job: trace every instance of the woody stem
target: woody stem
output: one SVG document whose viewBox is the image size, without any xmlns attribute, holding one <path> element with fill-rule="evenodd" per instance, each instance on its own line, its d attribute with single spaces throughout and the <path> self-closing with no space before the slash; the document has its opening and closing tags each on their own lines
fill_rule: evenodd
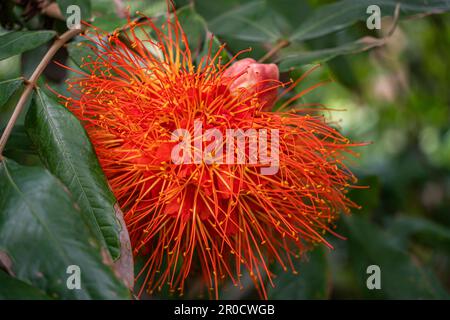
<svg viewBox="0 0 450 320">
<path fill-rule="evenodd" d="M 268 60 L 277 53 L 278 53 L 278 51 L 288 46 L 290 43 L 288 40 L 284 39 L 279 41 L 278 42 L 278 43 L 257 62 L 262 63 L 263 63 Z"/>
<path fill-rule="evenodd" d="M 83 30 L 79 29 L 70 29 L 56 39 L 34 71 L 29 80 L 25 79 L 24 78 L 25 88 L 22 93 L 10 119 L 4 130 L 0 139 L 0 161 L 3 157 L 2 155 L 8 139 L 17 120 L 19 116 L 23 110 L 29 97 L 36 85 L 38 79 L 49 63 L 58 50 L 68 41 L 75 36 L 79 34 Z"/>
</svg>

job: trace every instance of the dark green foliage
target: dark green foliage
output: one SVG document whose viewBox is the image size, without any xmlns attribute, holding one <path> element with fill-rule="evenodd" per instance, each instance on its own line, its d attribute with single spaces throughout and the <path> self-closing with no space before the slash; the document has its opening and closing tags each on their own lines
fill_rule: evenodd
<svg viewBox="0 0 450 320">
<path fill-rule="evenodd" d="M 183 0 L 175 1 L 180 22 L 184 26 L 196 65 L 208 51 L 211 38 L 213 54 L 224 42 L 226 47 L 221 56 L 223 64 L 242 49 L 253 49 L 239 57 L 261 58 L 281 41 L 288 44 L 270 56 L 267 62 L 277 63 L 284 81 L 295 80 L 314 64 L 322 62 L 322 67 L 305 80 L 291 95 L 325 79 L 334 79 L 335 83 L 314 91 L 301 100 L 305 103 L 318 103 L 347 112 L 325 112 L 352 140 L 374 142 L 357 150 L 361 157 L 348 163 L 360 179 L 358 185 L 371 187 L 351 189 L 350 198 L 363 207 L 338 221 L 336 232 L 348 239 L 344 241 L 328 235 L 334 250 L 319 246 L 293 262 L 298 274 L 271 263 L 274 287 L 267 286 L 269 299 L 362 299 L 449 299 L 450 278 L 450 76 L 448 64 L 450 37 L 449 1 L 443 0 L 347 0 L 337 1 L 315 0 Z M 119 259 L 122 247 L 119 236 L 121 229 L 116 220 L 114 205 L 116 201 L 109 188 L 87 135 L 78 120 L 49 94 L 45 84 L 60 92 L 64 92 L 64 80 L 74 73 L 61 73 L 61 79 L 50 79 L 44 75 L 13 130 L 0 163 L 0 299 L 128 299 L 132 296 L 114 271 L 113 261 Z M 24 85 L 24 77 L 30 76 L 51 42 L 65 27 L 65 21 L 35 11 L 27 19 L 23 7 L 11 0 L 1 1 L 0 22 L 5 29 L 0 29 L 0 125 L 6 125 Z M 128 20 L 118 13 L 112 0 L 56 0 L 64 16 L 68 5 L 80 5 L 83 19 L 110 33 Z M 138 19 L 137 11 L 161 20 L 167 9 L 165 0 L 123 2 L 130 7 L 130 19 Z M 69 66 L 77 70 L 92 50 L 80 43 L 92 44 L 80 36 L 66 45 Z M 367 30 L 367 6 L 379 4 L 383 18 L 382 30 Z M 80 265 L 82 272 L 82 290 L 68 290 L 66 284 L 68 265 Z M 381 269 L 381 290 L 369 290 L 367 286 L 367 268 L 375 264 Z M 258 298 L 253 290 L 233 291 L 231 283 L 224 283 L 223 296 L 235 298 Z M 390 37 L 392 18 L 398 1 L 401 7 L 397 29 Z M 173 297 L 163 288 L 159 297 Z M 50 64 L 47 71 L 58 66 Z"/>
</svg>

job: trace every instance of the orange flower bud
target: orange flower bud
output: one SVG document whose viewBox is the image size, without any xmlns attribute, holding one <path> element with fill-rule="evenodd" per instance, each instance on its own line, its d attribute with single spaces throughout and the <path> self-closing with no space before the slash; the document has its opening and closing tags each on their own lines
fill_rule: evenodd
<svg viewBox="0 0 450 320">
<path fill-rule="evenodd" d="M 279 71 L 277 65 L 273 64 L 267 64 L 257 63 L 253 58 L 246 58 L 233 63 L 224 73 L 224 77 L 231 79 L 230 90 L 232 94 L 238 95 L 242 96 L 241 90 L 248 90 L 248 95 L 254 95 L 255 92 L 258 92 L 258 97 L 262 106 L 262 111 L 269 111 L 272 107 L 277 97 L 277 89 L 279 86 Z"/>
</svg>

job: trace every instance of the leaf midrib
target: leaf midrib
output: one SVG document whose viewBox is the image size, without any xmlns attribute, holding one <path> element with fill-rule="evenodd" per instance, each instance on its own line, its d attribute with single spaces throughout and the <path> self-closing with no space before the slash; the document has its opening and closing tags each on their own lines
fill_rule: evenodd
<svg viewBox="0 0 450 320">
<path fill-rule="evenodd" d="M 80 188 L 82 194 L 84 198 L 88 203 L 88 209 L 94 218 L 96 227 L 100 234 L 104 237 L 104 235 L 98 223 L 97 218 L 93 209 L 90 204 L 89 197 L 88 197 L 84 188 L 80 180 L 80 178 L 77 174 L 75 169 L 73 165 L 73 159 L 70 154 L 67 150 L 68 149 L 65 143 L 60 139 L 58 134 L 54 135 L 56 141 L 60 147 L 60 150 L 62 150 L 63 157 L 68 160 L 66 163 L 68 162 L 72 172 L 72 174 Z M 39 90 L 37 94 L 40 100 L 42 107 L 42 112 L 46 120 L 50 127 L 56 132 L 60 133 L 60 131 L 54 123 L 52 119 L 49 115 L 49 112 L 44 112 L 49 109 L 45 104 L 40 92 Z"/>
<path fill-rule="evenodd" d="M 28 37 L 32 35 L 28 32 L 21 32 L 21 35 L 17 36 L 19 37 L 15 37 L 8 42 L 3 44 L 0 48 L 2 48 L 6 47 L 11 44 L 23 38 L 24 37 Z M 5 36 L 10 34 L 14 33 L 18 34 L 16 32 L 12 32 L 12 33 L 5 34 Z M 50 34 L 53 32 L 47 32 Z M 41 31 L 40 33 L 42 33 Z"/>
</svg>

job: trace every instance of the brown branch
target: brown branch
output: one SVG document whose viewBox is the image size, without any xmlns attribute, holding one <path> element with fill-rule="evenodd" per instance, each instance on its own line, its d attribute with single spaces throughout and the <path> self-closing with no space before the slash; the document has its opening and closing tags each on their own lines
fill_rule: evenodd
<svg viewBox="0 0 450 320">
<path fill-rule="evenodd" d="M 0 139 L 0 161 L 3 157 L 2 155 L 8 139 L 16 122 L 24 107 L 31 93 L 35 87 L 38 79 L 49 63 L 57 51 L 68 41 L 72 38 L 80 33 L 82 29 L 72 29 L 67 31 L 56 39 L 32 74 L 29 80 L 24 79 L 25 87 L 24 91 L 23 91 L 11 117 Z"/>
<path fill-rule="evenodd" d="M 259 63 L 263 63 L 268 60 L 276 54 L 282 49 L 290 45 L 290 41 L 283 39 L 278 42 L 273 48 L 258 61 Z M 400 13 L 400 8 L 401 4 L 399 3 L 398 3 L 395 8 L 393 19 L 393 23 L 390 29 L 387 34 L 382 40 L 385 41 L 392 36 L 396 29 L 399 21 Z"/>
<path fill-rule="evenodd" d="M 262 63 L 263 63 L 269 59 L 277 53 L 278 53 L 278 51 L 290 45 L 290 42 L 288 40 L 284 39 L 282 40 L 281 40 L 266 54 L 257 62 Z"/>
<path fill-rule="evenodd" d="M 65 18 L 59 6 L 56 2 L 52 2 L 42 8 L 41 13 L 47 16 L 52 18 L 61 20 L 65 20 Z"/>
<path fill-rule="evenodd" d="M 397 3 L 396 7 L 395 8 L 393 19 L 393 22 L 391 27 L 387 35 L 387 37 L 393 36 L 392 35 L 395 31 L 398 25 L 400 16 L 400 3 Z"/>
</svg>

